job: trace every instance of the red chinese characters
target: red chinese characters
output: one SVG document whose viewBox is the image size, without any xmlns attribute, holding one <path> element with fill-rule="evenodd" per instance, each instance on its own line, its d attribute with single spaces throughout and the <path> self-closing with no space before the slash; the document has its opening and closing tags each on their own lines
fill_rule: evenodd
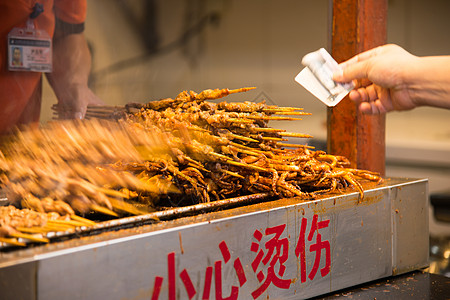
<svg viewBox="0 0 450 300">
<path fill-rule="evenodd" d="M 287 224 L 283 224 L 278 226 L 270 227 L 265 229 L 265 235 L 275 235 L 265 243 L 266 254 L 264 254 L 264 250 L 260 248 L 259 243 L 253 242 L 250 251 L 257 253 L 251 265 L 253 270 L 256 274 L 258 281 L 263 283 L 257 289 L 252 292 L 253 299 L 257 299 L 261 294 L 265 292 L 271 283 L 278 288 L 285 289 L 289 289 L 292 279 L 282 278 L 286 269 L 285 262 L 287 261 L 289 253 L 289 242 L 287 238 L 281 238 Z M 314 254 L 314 263 L 308 275 L 309 280 L 314 279 L 322 261 L 322 253 L 324 250 L 325 256 L 325 266 L 319 271 L 322 277 L 326 276 L 330 272 L 331 260 L 330 243 L 326 240 L 322 240 L 322 236 L 319 230 L 329 227 L 330 220 L 318 221 L 318 215 L 314 214 L 308 235 L 306 238 L 308 219 L 303 217 L 301 221 L 300 231 L 295 250 L 295 254 L 300 260 L 300 277 L 302 283 L 306 282 L 307 266 L 306 262 L 307 248 L 307 241 L 311 242 L 309 248 L 309 252 Z M 264 235 L 259 230 L 255 230 L 253 236 L 260 243 Z M 261 263 L 265 266 L 267 265 L 266 274 L 261 270 L 258 273 L 257 270 Z"/>
<path fill-rule="evenodd" d="M 309 280 L 313 280 L 318 270 L 321 260 L 322 250 L 325 250 L 325 266 L 321 270 L 321 276 L 324 277 L 330 272 L 331 260 L 330 244 L 329 241 L 322 241 L 322 237 L 319 229 L 325 228 L 329 226 L 330 220 L 325 220 L 318 222 L 318 215 L 314 214 L 310 230 L 308 236 L 308 241 L 312 241 L 315 235 L 316 237 L 315 242 L 310 245 L 309 250 L 311 252 L 315 252 L 315 257 L 313 266 L 308 276 Z M 300 260 L 300 271 L 301 283 L 306 282 L 306 242 L 305 238 L 307 223 L 307 219 L 302 217 L 300 232 L 295 250 L 295 254 Z"/>
<path fill-rule="evenodd" d="M 222 280 L 222 260 L 218 260 L 214 262 L 214 267 L 210 266 L 206 267 L 203 287 L 202 300 L 206 300 L 210 299 L 212 281 L 214 272 L 215 299 L 220 300 L 234 300 L 238 298 L 239 292 L 239 286 L 232 286 L 228 297 L 223 297 Z M 168 283 L 168 300 L 176 300 L 176 280 L 175 257 L 175 252 L 172 252 L 167 255 Z M 183 269 L 179 274 L 182 283 L 190 300 L 197 294 L 195 287 L 187 270 Z M 237 258 L 232 262 L 241 288 L 246 283 L 247 279 L 241 262 L 239 258 Z M 159 299 L 159 296 L 164 279 L 163 277 L 157 276 L 155 278 L 152 296 L 152 300 Z M 230 261 L 231 257 L 227 244 L 223 241 L 218 245 L 225 263 L 225 264 Z"/>
<path fill-rule="evenodd" d="M 256 299 L 266 292 L 271 285 L 279 289 L 289 289 L 296 278 L 287 278 L 287 262 L 290 254 L 295 254 L 300 264 L 300 283 L 317 278 L 319 269 L 322 278 L 330 273 L 331 261 L 331 253 L 330 242 L 321 236 L 329 226 L 330 220 L 319 220 L 319 216 L 315 213 L 308 228 L 308 218 L 303 217 L 300 222 L 299 236 L 294 238 L 296 242 L 295 251 L 289 249 L 289 237 L 286 232 L 287 225 L 283 224 L 266 228 L 262 231 L 256 229 L 253 233 L 254 240 L 251 244 L 250 251 L 256 254 L 249 264 L 259 283 L 256 288 L 251 287 L 251 296 Z M 212 298 L 220 300 L 232 300 L 237 299 L 242 288 L 247 282 L 247 276 L 240 258 L 233 258 L 226 242 L 222 240 L 218 246 L 222 259 L 214 261 L 212 265 L 206 266 L 202 282 L 193 282 L 192 278 L 196 279 L 198 275 L 191 277 L 187 269 L 176 271 L 175 252 L 167 254 L 167 291 L 169 300 L 177 299 L 177 284 L 182 284 L 189 300 L 197 296 L 204 300 Z M 165 279 L 160 276 L 156 276 L 154 282 L 152 300 L 158 299 Z M 232 262 L 233 273 L 226 272 L 226 278 L 223 277 L 223 266 Z M 231 286 L 226 282 L 234 282 L 237 284 Z M 241 295 L 246 298 L 250 295 Z M 202 291 L 195 290 L 202 288 Z"/>
<path fill-rule="evenodd" d="M 266 254 L 259 247 L 258 243 L 253 242 L 251 246 L 251 251 L 257 253 L 257 254 L 251 265 L 255 274 L 261 262 L 262 262 L 265 267 L 269 262 L 267 269 L 267 274 L 264 274 L 262 270 L 257 273 L 257 280 L 262 283 L 256 290 L 251 293 L 254 299 L 258 298 L 269 286 L 272 282 L 277 288 L 287 289 L 290 287 L 291 281 L 290 279 L 284 279 L 280 278 L 284 275 L 286 268 L 284 264 L 288 258 L 288 251 L 289 243 L 287 238 L 280 238 L 287 224 L 283 224 L 275 227 L 270 227 L 265 230 L 265 234 L 268 235 L 275 234 L 270 240 L 265 243 Z M 259 230 L 255 230 L 254 237 L 260 242 L 262 238 L 262 234 Z M 275 271 L 275 266 L 278 261 L 278 269 Z"/>
</svg>

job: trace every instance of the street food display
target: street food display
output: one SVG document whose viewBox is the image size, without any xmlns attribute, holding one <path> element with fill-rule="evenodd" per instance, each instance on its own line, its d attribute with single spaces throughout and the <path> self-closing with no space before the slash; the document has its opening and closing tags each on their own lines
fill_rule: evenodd
<svg viewBox="0 0 450 300">
<path fill-rule="evenodd" d="M 320 194 L 337 193 L 351 187 L 360 193 L 360 201 L 365 201 L 361 181 L 381 182 L 382 178 L 377 173 L 351 168 L 347 158 L 315 150 L 310 146 L 290 142 L 289 138 L 310 138 L 309 134 L 288 132 L 267 126 L 270 120 L 300 120 L 300 116 L 309 115 L 300 108 L 286 107 L 250 102 L 215 102 L 209 101 L 235 93 L 245 92 L 253 88 L 243 88 L 235 90 L 206 90 L 200 93 L 184 91 L 174 98 L 168 98 L 143 104 L 131 103 L 123 107 L 89 107 L 85 121 L 53 121 L 39 128 L 24 128 L 3 142 L 0 162 L 1 184 L 11 206 L 0 207 L 0 242 L 21 246 L 20 238 L 38 242 L 47 242 L 46 237 L 33 235 L 96 224 L 88 218 L 94 212 L 115 218 L 133 215 L 143 215 L 152 211 L 211 202 L 235 197 L 250 196 L 263 192 L 271 199 L 296 197 L 299 201 L 315 199 Z"/>
</svg>

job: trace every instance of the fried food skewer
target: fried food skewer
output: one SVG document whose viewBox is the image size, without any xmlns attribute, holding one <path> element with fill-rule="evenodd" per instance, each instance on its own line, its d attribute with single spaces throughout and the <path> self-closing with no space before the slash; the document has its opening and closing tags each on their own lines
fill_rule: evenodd
<svg viewBox="0 0 450 300">
<path fill-rule="evenodd" d="M 38 237 L 35 236 L 30 234 L 27 234 L 19 232 L 14 232 L 16 233 L 11 233 L 10 236 L 16 238 L 21 238 L 29 240 L 33 242 L 46 243 L 50 242 L 48 238 Z"/>
<path fill-rule="evenodd" d="M 0 237 L 0 243 L 4 243 L 9 244 L 15 246 L 24 246 L 22 247 L 26 246 L 26 244 L 22 242 L 20 242 L 16 239 L 14 238 L 10 238 Z"/>
<path fill-rule="evenodd" d="M 135 206 L 136 201 L 141 201 L 150 209 L 166 206 L 186 205 L 185 201 L 201 203 L 257 192 L 263 192 L 278 197 L 288 197 L 313 198 L 320 193 L 331 192 L 353 186 L 359 191 L 362 200 L 363 192 L 360 181 L 367 180 L 378 182 L 383 179 L 378 174 L 350 168 L 344 158 L 327 154 L 307 145 L 284 143 L 290 138 L 311 138 L 309 134 L 297 133 L 269 127 L 269 120 L 302 120 L 297 116 L 310 115 L 301 108 L 285 107 L 249 102 L 225 102 L 215 103 L 208 101 L 232 94 L 249 91 L 254 88 L 230 89 L 211 89 L 196 93 L 192 91 L 183 91 L 174 98 L 168 98 L 146 103 L 130 103 L 124 106 L 89 106 L 86 116 L 95 118 L 89 121 L 52 123 L 45 127 L 20 131 L 12 140 L 11 146 L 1 150 L 6 154 L 0 157 L 0 169 L 4 175 L 3 183 L 13 203 L 44 213 L 54 212 L 68 216 L 68 220 L 50 220 L 45 223 L 15 227 L 31 233 L 71 230 L 80 226 L 96 226 L 93 222 L 76 215 L 97 212 L 114 217 L 144 214 L 148 211 Z M 106 116 L 119 121 L 109 122 L 94 119 Z"/>
</svg>

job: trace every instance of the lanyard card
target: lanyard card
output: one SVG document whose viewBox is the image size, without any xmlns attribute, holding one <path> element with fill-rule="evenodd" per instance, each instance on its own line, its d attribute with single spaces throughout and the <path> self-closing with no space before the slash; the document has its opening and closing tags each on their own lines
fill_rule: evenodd
<svg viewBox="0 0 450 300">
<path fill-rule="evenodd" d="M 52 72 L 52 41 L 49 35 L 45 31 L 32 28 L 16 28 L 18 27 L 12 29 L 8 36 L 8 69 L 11 71 L 23 71 L 46 72 Z"/>
<path fill-rule="evenodd" d="M 334 72 L 341 70 L 338 64 L 324 48 L 322 48 L 314 52 L 308 54 L 303 57 L 302 63 L 305 67 L 295 78 L 295 80 L 316 97 L 328 106 L 332 107 L 338 104 L 354 87 L 353 82 L 345 83 L 340 83 L 333 81 L 332 77 Z"/>
</svg>

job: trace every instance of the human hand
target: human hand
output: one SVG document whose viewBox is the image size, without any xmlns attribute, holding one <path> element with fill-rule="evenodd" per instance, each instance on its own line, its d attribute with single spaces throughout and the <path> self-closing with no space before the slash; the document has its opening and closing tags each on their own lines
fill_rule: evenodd
<svg viewBox="0 0 450 300">
<path fill-rule="evenodd" d="M 397 45 L 385 45 L 367 51 L 360 54 L 341 64 L 343 70 L 341 74 L 334 74 L 333 79 L 339 82 L 346 82 L 353 81 L 355 85 L 355 89 L 350 92 L 349 98 L 358 104 L 360 111 L 369 114 L 377 114 L 384 113 L 395 110 L 409 110 L 415 108 L 417 105 L 413 100 L 409 93 L 405 77 L 416 62 L 418 58 Z"/>
<path fill-rule="evenodd" d="M 59 95 L 58 99 L 58 103 L 56 106 L 56 110 L 58 113 L 60 119 L 83 119 L 86 113 L 88 105 L 104 105 L 105 103 L 98 97 L 86 86 L 75 86 L 70 89 Z"/>
<path fill-rule="evenodd" d="M 58 100 L 58 104 L 54 107 L 58 114 L 60 119 L 80 119 L 84 118 L 88 105 L 101 105 L 105 103 L 96 96 L 88 86 L 89 77 L 91 65 L 91 55 L 85 38 L 83 33 L 73 34 L 57 34 L 55 31 L 55 36 L 53 40 L 53 71 L 50 73 L 46 73 L 47 78 Z"/>
</svg>

